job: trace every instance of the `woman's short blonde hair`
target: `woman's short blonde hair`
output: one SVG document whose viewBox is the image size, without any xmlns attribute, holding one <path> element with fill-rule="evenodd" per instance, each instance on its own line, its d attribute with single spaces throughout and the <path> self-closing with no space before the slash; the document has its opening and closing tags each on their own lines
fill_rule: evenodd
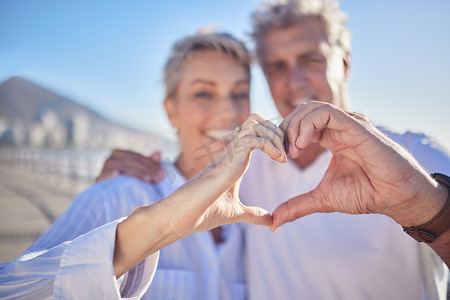
<svg viewBox="0 0 450 300">
<path fill-rule="evenodd" d="M 195 35 L 188 36 L 177 42 L 173 45 L 171 53 L 164 69 L 164 80 L 166 92 L 166 97 L 174 97 L 178 86 L 181 80 L 183 63 L 195 54 L 196 54 L 202 51 L 211 50 L 220 52 L 235 58 L 237 62 L 243 66 L 250 76 L 250 68 L 251 58 L 249 53 L 243 42 L 226 33 L 199 33 Z"/>
<path fill-rule="evenodd" d="M 256 11 L 252 14 L 254 32 L 252 33 L 256 46 L 256 55 L 260 64 L 263 65 L 264 61 L 264 39 L 271 29 L 287 27 L 294 25 L 305 17 L 318 17 L 322 22 L 330 44 L 346 52 L 350 51 L 351 45 L 350 33 L 346 27 L 348 17 L 339 7 L 339 3 L 335 0 L 273 0 L 275 1 L 266 2 Z"/>
</svg>

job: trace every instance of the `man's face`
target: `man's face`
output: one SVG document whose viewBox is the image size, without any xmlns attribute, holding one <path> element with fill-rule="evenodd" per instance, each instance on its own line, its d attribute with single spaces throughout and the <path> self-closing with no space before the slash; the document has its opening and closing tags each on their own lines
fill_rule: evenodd
<svg viewBox="0 0 450 300">
<path fill-rule="evenodd" d="M 299 103 L 306 100 L 314 100 L 328 102 L 346 109 L 346 96 L 347 62 L 344 55 L 333 49 L 329 44 L 321 22 L 317 18 L 308 17 L 289 27 L 273 29 L 268 33 L 263 42 L 264 51 L 263 68 L 270 87 L 271 93 L 280 114 L 284 117 L 294 110 Z"/>
</svg>

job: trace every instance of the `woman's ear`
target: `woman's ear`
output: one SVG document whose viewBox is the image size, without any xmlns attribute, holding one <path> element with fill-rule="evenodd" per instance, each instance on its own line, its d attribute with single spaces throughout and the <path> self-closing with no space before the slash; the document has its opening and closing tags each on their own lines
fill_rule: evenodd
<svg viewBox="0 0 450 300">
<path fill-rule="evenodd" d="M 164 99 L 164 105 L 166 112 L 167 115 L 173 127 L 175 127 L 178 131 L 178 113 L 175 100 L 173 98 L 169 97 L 168 97 Z"/>
<path fill-rule="evenodd" d="M 352 71 L 352 57 L 350 52 L 348 50 L 348 53 L 347 51 L 343 60 L 345 76 L 346 81 L 348 82 L 350 78 Z"/>
</svg>

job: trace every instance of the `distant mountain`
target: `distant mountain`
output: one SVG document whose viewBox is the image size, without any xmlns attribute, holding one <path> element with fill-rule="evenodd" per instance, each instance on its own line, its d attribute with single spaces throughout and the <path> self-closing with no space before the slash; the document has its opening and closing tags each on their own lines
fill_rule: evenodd
<svg viewBox="0 0 450 300">
<path fill-rule="evenodd" d="M 173 143 L 162 137 L 141 131 L 131 129 L 107 119 L 90 109 L 52 91 L 20 77 L 13 77 L 0 84 L 0 145 L 30 146 L 37 147 L 72 147 L 90 149 L 124 148 L 139 151 L 148 151 L 154 149 L 162 150 L 168 148 L 173 148 Z"/>
<path fill-rule="evenodd" d="M 0 118 L 2 117 L 9 121 L 20 119 L 25 125 L 29 125 L 39 121 L 43 113 L 47 110 L 51 110 L 57 113 L 59 118 L 62 123 L 67 123 L 74 115 L 81 114 L 93 120 L 97 123 L 104 123 L 110 125 L 117 126 L 118 124 L 110 121 L 100 115 L 94 111 L 83 106 L 65 97 L 59 95 L 32 82 L 20 77 L 13 77 L 0 84 Z"/>
</svg>

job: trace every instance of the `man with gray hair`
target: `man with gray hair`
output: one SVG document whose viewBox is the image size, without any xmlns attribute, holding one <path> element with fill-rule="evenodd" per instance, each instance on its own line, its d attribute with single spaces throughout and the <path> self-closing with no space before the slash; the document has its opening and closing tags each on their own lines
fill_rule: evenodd
<svg viewBox="0 0 450 300">
<path fill-rule="evenodd" d="M 331 214 L 313 214 L 282 226 L 274 233 L 256 226 L 245 226 L 247 283 L 249 299 L 445 299 L 448 271 L 444 263 L 428 245 L 416 241 L 403 232 L 398 224 L 388 217 L 379 215 L 349 215 L 335 213 Z M 266 77 L 277 108 L 283 118 L 292 119 L 300 106 L 320 105 L 323 101 L 346 111 L 350 108 L 347 87 L 351 68 L 350 35 L 346 27 L 347 18 L 335 0 L 286 0 L 264 4 L 253 15 L 254 33 L 257 57 Z M 330 166 L 332 153 L 316 143 L 301 149 L 301 154 L 289 144 L 287 151 L 291 157 L 286 164 L 279 164 L 269 161 L 257 152 L 253 155 L 251 165 L 241 184 L 241 200 L 248 205 L 258 205 L 272 212 L 283 202 L 294 197 L 308 193 L 317 187 Z M 397 134 L 381 129 L 390 138 L 407 149 L 428 172 L 450 173 L 450 158 L 423 135 L 411 133 Z"/>
<path fill-rule="evenodd" d="M 349 215 L 334 213 L 330 214 L 313 214 L 282 226 L 274 233 L 255 226 L 246 226 L 246 253 L 249 294 L 251 299 L 446 299 L 448 269 L 438 256 L 425 243 L 419 243 L 404 233 L 399 225 L 384 215 Z M 349 109 L 347 86 L 351 68 L 350 51 L 350 35 L 346 27 L 346 15 L 339 8 L 339 4 L 333 0 L 292 0 L 266 3 L 253 14 L 254 36 L 257 57 L 268 82 L 272 96 L 279 112 L 285 119 L 300 104 L 313 100 L 330 103 L 345 110 Z M 329 167 L 332 154 L 318 144 L 312 144 L 302 150 L 301 155 L 282 165 L 273 163 L 256 153 L 241 186 L 241 197 L 247 205 L 259 205 L 273 212 L 283 201 L 314 190 Z M 411 133 L 395 134 L 384 130 L 385 134 L 408 149 L 428 172 L 438 172 L 450 174 L 450 157 L 431 145 L 425 136 Z M 287 152 L 292 154 L 297 151 L 290 146 Z"/>
</svg>

